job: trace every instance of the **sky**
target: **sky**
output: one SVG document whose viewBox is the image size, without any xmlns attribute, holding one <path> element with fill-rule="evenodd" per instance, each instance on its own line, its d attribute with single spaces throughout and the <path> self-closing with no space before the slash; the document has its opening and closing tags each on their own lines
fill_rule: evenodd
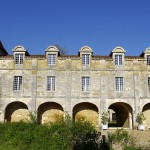
<svg viewBox="0 0 150 150">
<path fill-rule="evenodd" d="M 126 51 L 126 55 L 133 55 L 138 56 L 148 47 L 150 47 L 150 0 L 0 0 L 0 39 L 5 47 L 9 54 L 12 54 L 12 51 L 15 46 L 20 45 L 24 46 L 30 54 L 45 54 L 45 50 L 48 46 L 57 44 L 62 47 L 66 48 L 68 54 L 71 55 L 78 54 L 79 49 L 83 46 L 88 46 L 92 48 L 94 55 L 109 55 L 112 50 L 116 47 L 119 46 L 123 47 Z"/>
</svg>

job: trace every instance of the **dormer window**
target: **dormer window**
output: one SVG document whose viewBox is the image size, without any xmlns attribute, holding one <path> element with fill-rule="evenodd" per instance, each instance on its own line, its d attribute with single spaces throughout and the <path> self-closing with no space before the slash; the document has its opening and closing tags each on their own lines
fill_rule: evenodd
<svg viewBox="0 0 150 150">
<path fill-rule="evenodd" d="M 110 57 L 111 55 L 114 61 L 114 65 L 117 66 L 122 66 L 124 64 L 125 58 L 124 59 L 125 55 L 125 51 L 126 52 L 123 48 L 118 46 L 119 47 L 115 47 L 112 51 L 111 50 Z M 115 68 L 118 69 L 118 67 Z"/>
<path fill-rule="evenodd" d="M 89 61 L 90 55 L 88 54 L 82 54 L 82 65 L 89 65 Z"/>
<path fill-rule="evenodd" d="M 15 54 L 15 63 L 18 64 L 23 64 L 23 54 Z"/>
<path fill-rule="evenodd" d="M 26 49 L 22 46 L 17 46 L 13 49 L 14 55 L 14 61 L 16 65 L 15 67 L 19 68 L 17 67 L 22 67 L 24 66 L 20 64 L 23 64 L 25 56 L 29 56 L 29 54 Z"/>
<path fill-rule="evenodd" d="M 48 54 L 48 65 L 55 65 L 56 63 L 56 54 Z"/>
<path fill-rule="evenodd" d="M 46 53 L 47 63 L 50 68 L 52 67 L 53 68 L 54 67 L 55 69 L 57 62 L 57 58 L 59 55 L 59 51 L 56 46 L 49 46 L 45 51 Z"/>
<path fill-rule="evenodd" d="M 115 65 L 122 65 L 122 60 L 123 62 L 122 58 L 122 55 L 115 55 Z"/>
<path fill-rule="evenodd" d="M 150 47 L 147 47 L 149 48 L 145 48 L 147 49 L 141 53 L 143 54 L 139 55 L 143 57 L 143 55 L 146 61 L 146 63 L 149 67 L 150 65 Z"/>
<path fill-rule="evenodd" d="M 81 60 L 82 69 L 90 69 L 90 59 L 92 59 L 92 55 L 93 51 L 90 47 L 86 46 L 82 47 L 79 51 L 79 53 Z"/>
<path fill-rule="evenodd" d="M 147 65 L 150 65 L 150 55 L 147 55 Z"/>
</svg>

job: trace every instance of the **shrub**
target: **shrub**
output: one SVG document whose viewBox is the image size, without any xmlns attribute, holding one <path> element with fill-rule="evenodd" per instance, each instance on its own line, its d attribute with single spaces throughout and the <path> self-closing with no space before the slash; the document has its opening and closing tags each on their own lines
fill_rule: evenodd
<svg viewBox="0 0 150 150">
<path fill-rule="evenodd" d="M 72 120 L 68 115 L 64 118 L 66 119 L 61 119 L 61 120 L 54 123 L 52 123 L 48 125 L 38 125 L 38 124 L 34 122 L 26 123 L 22 122 L 16 123 L 8 123 L 0 124 L 0 139 L 1 147 L 6 147 L 2 149 L 20 150 L 24 150 L 28 149 L 35 150 L 57 150 L 61 149 L 61 150 L 82 149 L 80 148 L 86 149 L 90 148 L 91 149 L 95 149 L 99 147 L 98 138 L 99 138 L 99 134 L 89 122 L 85 121 L 72 121 Z"/>
<path fill-rule="evenodd" d="M 140 125 L 142 125 L 144 120 L 145 120 L 145 118 L 143 112 L 139 113 L 138 113 L 136 117 L 136 122 Z"/>
<path fill-rule="evenodd" d="M 119 147 L 123 147 L 121 148 L 123 149 L 127 147 L 134 147 L 135 143 L 135 141 L 133 137 L 128 134 L 128 132 L 123 129 L 117 129 L 114 133 L 110 134 L 109 132 L 108 137 L 108 138 L 110 142 L 112 145 L 113 148 L 115 146 L 117 150 Z"/>
<path fill-rule="evenodd" d="M 101 121 L 103 125 L 104 123 L 104 125 L 108 123 L 108 112 L 103 112 L 102 114 Z"/>
<path fill-rule="evenodd" d="M 114 133 L 110 134 L 109 132 L 108 136 L 109 140 L 111 146 L 110 147 L 117 149 L 121 148 L 123 150 L 150 150 L 150 145 L 138 145 L 137 146 L 135 137 L 132 137 L 132 136 L 128 134 L 128 132 L 123 129 L 117 129 Z"/>
</svg>

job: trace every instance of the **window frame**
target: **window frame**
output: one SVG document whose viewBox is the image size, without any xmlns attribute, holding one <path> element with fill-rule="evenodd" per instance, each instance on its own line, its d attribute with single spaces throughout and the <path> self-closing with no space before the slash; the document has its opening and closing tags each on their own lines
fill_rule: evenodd
<svg viewBox="0 0 150 150">
<path fill-rule="evenodd" d="M 23 64 L 23 61 L 24 57 L 22 53 L 16 53 L 15 56 L 15 64 L 19 65 Z"/>
<path fill-rule="evenodd" d="M 115 77 L 115 86 L 116 92 L 123 92 L 124 90 L 124 78 L 122 77 Z"/>
<path fill-rule="evenodd" d="M 84 76 L 82 78 L 82 92 L 89 92 L 90 90 L 90 77 Z"/>
<path fill-rule="evenodd" d="M 56 65 L 56 54 L 48 54 L 47 58 L 48 56 L 48 65 L 53 66 L 51 65 Z"/>
<path fill-rule="evenodd" d="M 90 54 L 82 54 L 82 65 L 89 65 L 90 63 Z"/>
<path fill-rule="evenodd" d="M 47 91 L 52 92 L 56 91 L 56 77 L 54 76 L 47 76 Z"/>
<path fill-rule="evenodd" d="M 23 80 L 22 76 L 14 76 L 13 89 L 13 91 L 21 91 L 22 90 L 22 86 Z"/>
<path fill-rule="evenodd" d="M 123 64 L 123 55 L 119 54 L 115 54 L 115 65 L 119 66 Z"/>
<path fill-rule="evenodd" d="M 147 79 L 148 87 L 149 92 L 150 90 L 150 77 L 148 77 Z"/>
<path fill-rule="evenodd" d="M 150 55 L 146 55 L 146 60 L 148 67 L 150 64 Z"/>
</svg>

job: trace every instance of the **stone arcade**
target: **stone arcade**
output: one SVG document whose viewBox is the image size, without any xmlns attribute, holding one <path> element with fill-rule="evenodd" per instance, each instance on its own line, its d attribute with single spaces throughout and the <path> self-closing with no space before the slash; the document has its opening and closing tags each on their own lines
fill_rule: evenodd
<svg viewBox="0 0 150 150">
<path fill-rule="evenodd" d="M 115 47 L 108 56 L 97 56 L 93 55 L 93 50 L 87 46 L 82 47 L 79 51 L 78 55 L 71 55 L 61 56 L 58 49 L 54 46 L 49 46 L 45 51 L 45 55 L 30 55 L 26 49 L 22 46 L 16 46 L 13 50 L 13 55 L 9 55 L 1 43 L 0 44 L 0 122 L 8 122 L 24 120 L 29 120 L 29 112 L 36 112 L 38 123 L 49 123 L 57 120 L 64 116 L 64 112 L 68 112 L 73 119 L 80 119 L 84 118 L 89 121 L 90 121 L 97 127 L 101 126 L 101 113 L 108 111 L 109 113 L 109 127 L 120 127 L 133 129 L 136 125 L 135 118 L 137 113 L 144 112 L 146 119 L 144 123 L 149 130 L 150 125 L 150 48 L 148 48 L 139 56 L 125 56 L 125 50 L 121 47 Z"/>
</svg>

